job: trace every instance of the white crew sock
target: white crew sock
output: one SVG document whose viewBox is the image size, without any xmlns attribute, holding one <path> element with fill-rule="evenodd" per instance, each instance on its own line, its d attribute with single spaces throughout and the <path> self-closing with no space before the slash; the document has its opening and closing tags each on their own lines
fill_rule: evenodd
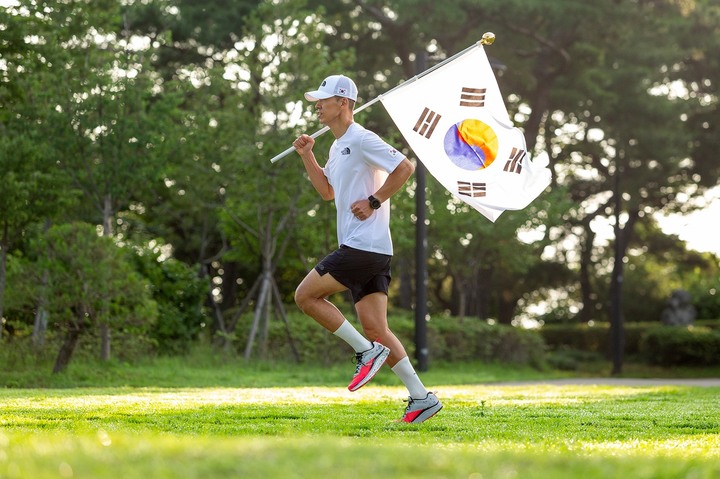
<svg viewBox="0 0 720 479">
<path fill-rule="evenodd" d="M 344 340 L 346 342 L 357 352 L 362 352 L 372 348 L 372 343 L 367 339 L 346 319 L 341 325 L 333 334 Z"/>
<path fill-rule="evenodd" d="M 408 389 L 410 397 L 417 399 L 422 399 L 427 396 L 428 392 L 418 376 L 408 357 L 407 356 L 396 363 L 392 370 L 401 380 Z"/>
</svg>

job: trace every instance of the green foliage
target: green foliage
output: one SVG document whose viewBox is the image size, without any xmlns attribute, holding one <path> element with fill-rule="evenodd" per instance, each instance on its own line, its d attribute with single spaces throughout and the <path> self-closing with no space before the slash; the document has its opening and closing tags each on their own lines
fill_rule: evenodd
<svg viewBox="0 0 720 479">
<path fill-rule="evenodd" d="M 208 0 L 201 2 L 190 0 L 154 0 L 128 2 L 124 10 L 129 27 L 136 35 L 149 35 L 155 40 L 161 42 L 163 46 L 152 59 L 156 68 L 166 79 L 175 76 L 180 68 L 191 65 L 202 65 L 213 61 L 213 57 L 219 51 L 230 49 L 237 42 L 238 32 L 243 29 L 249 15 L 263 2 L 259 0 L 235 0 L 230 4 L 225 0 Z"/>
<path fill-rule="evenodd" d="M 719 286 L 720 269 L 718 259 L 711 254 L 689 251 L 677 236 L 663 234 L 654 220 L 640 222 L 635 229 L 636 233 L 628 248 L 628 259 L 623 280 L 623 294 L 626 299 L 623 303 L 624 314 L 628 321 L 647 322 L 657 321 L 661 317 L 661 313 L 674 290 L 681 289 L 690 291 L 695 309 L 702 304 L 712 305 L 712 290 Z M 711 319 L 720 316 L 720 309 L 713 310 L 702 306 L 703 314 L 697 317 Z"/>
<path fill-rule="evenodd" d="M 545 345 L 542 338 L 536 331 L 523 329 L 505 325 L 491 325 L 484 321 L 475 319 L 459 321 L 455 318 L 436 318 L 428 323 L 429 348 L 439 360 L 456 361 L 465 361 L 478 360 L 486 362 L 492 362 L 496 361 L 507 364 L 520 364 L 540 368 L 545 366 Z"/>
<path fill-rule="evenodd" d="M 643 323 L 626 323 L 624 327 L 624 353 L 634 360 L 662 366 L 713 366 L 719 364 L 718 353 L 720 346 L 720 332 L 717 328 L 717 321 L 707 321 L 706 324 L 688 327 L 660 326 L 659 322 Z M 561 369 L 575 370 L 581 362 L 611 357 L 611 331 L 608 322 L 592 326 L 572 324 L 558 325 L 544 325 L 539 332 L 551 351 L 548 357 L 548 364 Z"/>
<path fill-rule="evenodd" d="M 560 324 L 546 324 L 541 327 L 539 331 L 550 349 L 555 350 L 567 349 L 592 352 L 598 352 L 607 353 L 609 346 L 609 326 L 606 322 L 598 325 Z"/>
<path fill-rule="evenodd" d="M 24 273 L 29 280 L 34 280 L 34 286 L 30 290 L 36 304 L 42 304 L 48 313 L 51 327 L 62 334 L 82 336 L 102 324 L 108 324 L 122 334 L 130 334 L 137 341 L 144 337 L 157 316 L 157 305 L 151 298 L 147 283 L 133 269 L 124 251 L 115 245 L 109 237 L 99 237 L 95 227 L 82 223 L 69 223 L 51 227 L 44 236 L 34 241 L 32 247 L 36 261 L 27 265 Z"/>
<path fill-rule="evenodd" d="M 611 336 L 610 324 L 606 322 L 601 323 L 581 324 L 544 324 L 539 332 L 551 351 L 577 351 L 609 358 L 611 354 Z M 658 322 L 643 323 L 633 322 L 625 322 L 624 327 L 624 353 L 634 358 L 640 352 L 640 341 L 645 332 L 657 326 Z"/>
<path fill-rule="evenodd" d="M 720 331 L 697 327 L 681 327 L 665 326 L 651 329 L 642 336 L 640 344 L 640 350 L 644 359 L 650 363 L 665 366 L 712 366 L 720 364 Z"/>
<path fill-rule="evenodd" d="M 415 55 L 426 50 L 431 64 L 477 41 L 482 31 L 495 31 L 498 41 L 486 51 L 505 67 L 498 79 L 514 121 L 524 129 L 535 154 L 547 154 L 555 173 L 552 188 L 522 212 L 506 212 L 494 225 L 453 201 L 441 186 L 428 179 L 430 313 L 497 319 L 507 324 L 534 301 L 567 298 L 551 316 L 574 321 L 580 305 L 584 321 L 605 319 L 613 251 L 596 237 L 595 225 L 611 219 L 614 178 L 620 178 L 626 258 L 624 312 L 628 322 L 653 321 L 673 288 L 690 290 L 701 318 L 720 318 L 717 258 L 687 254 L 686 244 L 662 234 L 652 218 L 656 212 L 690 212 L 693 198 L 717 183 L 718 103 L 718 6 L 712 0 L 632 2 L 371 0 L 362 2 L 309 0 L 206 2 L 188 0 L 110 1 L 22 0 L 0 12 L 0 255 L 14 271 L 0 270 L 0 314 L 30 335 L 35 297 L 21 273 L 35 259 L 29 245 L 43 235 L 42 223 L 105 222 L 117 240 L 140 245 L 162 237 L 177 259 L 203 275 L 219 315 L 231 316 L 268 260 L 287 303 L 302 274 L 335 243 L 333 205 L 317 200 L 294 154 L 274 166 L 266 160 L 287 147 L 298 133 L 315 129 L 314 116 L 301 94 L 330 73 L 344 72 L 356 78 L 364 102 L 416 74 Z M 403 294 L 392 297 L 396 307 L 411 308 L 416 186 L 411 182 L 393 202 L 393 230 L 396 247 L 395 276 Z M 379 105 L 357 119 L 402 148 L 397 130 Z M 161 317 L 183 316 L 177 324 L 158 321 L 164 335 L 194 338 L 199 317 L 170 309 Z M 172 271 L 151 276 L 174 292 L 179 285 L 165 282 Z M 317 152 L 324 152 L 332 139 L 329 134 L 318 140 Z M 41 270 L 25 275 L 42 285 Z M 628 327 L 628 348 L 636 343 Z"/>
<path fill-rule="evenodd" d="M 266 247 L 272 243 L 275 263 L 285 260 L 284 250 L 291 244 L 300 255 L 314 256 L 324 253 L 320 248 L 323 244 L 316 240 L 325 228 L 318 228 L 316 217 L 321 201 L 307 180 L 299 158 L 294 153 L 282 160 L 281 164 L 270 164 L 271 153 L 285 150 L 300 132 L 307 132 L 316 122 L 309 103 L 304 100 L 303 92 L 315 87 L 327 75 L 346 69 L 353 59 L 351 50 L 331 52 L 324 45 L 325 34 L 311 19 L 318 20 L 322 12 L 308 11 L 304 1 L 293 0 L 276 5 L 263 2 L 248 19 L 244 33 L 245 41 L 253 44 L 253 48 L 238 50 L 237 67 L 249 73 L 249 80 L 240 83 L 239 99 L 250 116 L 247 121 L 251 126 L 243 132 L 247 137 L 246 147 L 241 153 L 234 173 L 245 181 L 253 182 L 252 189 L 239 182 L 228 188 L 226 209 L 221 214 L 221 227 L 233 247 L 226 259 L 236 261 L 250 257 L 261 259 L 267 255 Z M 325 138 L 316 145 L 316 154 L 323 165 L 330 139 Z M 290 264 L 297 267 L 297 258 L 290 258 Z M 300 113 L 300 122 L 290 120 Z"/>
<path fill-rule="evenodd" d="M 51 215 L 68 202 L 69 195 L 58 188 L 58 184 L 62 185 L 64 181 L 51 163 L 47 162 L 43 145 L 39 140 L 39 131 L 17 131 L 19 124 L 6 125 L 4 133 L 0 135 L 0 195 L 3 199 L 0 205 L 0 241 L 7 252 L 22 235 L 22 231 L 31 224 L 40 220 L 46 215 Z"/>
<path fill-rule="evenodd" d="M 547 363 L 549 367 L 563 371 L 575 371 L 580 369 L 583 364 L 590 363 L 595 363 L 606 360 L 603 356 L 597 352 L 583 351 L 573 349 L 569 347 L 562 346 L 547 354 Z"/>
<path fill-rule="evenodd" d="M 690 278 L 695 279 L 688 285 L 687 289 L 692 296 L 693 306 L 695 307 L 698 319 L 720 319 L 720 274 L 710 275 L 703 274 L 697 269 Z"/>
<path fill-rule="evenodd" d="M 476 319 L 460 321 L 456 318 L 448 317 L 435 317 L 427 323 L 428 333 L 428 344 L 432 361 L 453 362 L 482 361 L 480 362 L 523 365 L 540 369 L 544 367 L 545 344 L 536 331 L 522 329 L 504 325 L 491 325 Z M 309 317 L 294 312 L 289 314 L 290 333 L 304 362 L 319 362 L 328 366 L 338 362 L 346 361 L 352 354 L 352 350 L 345 344 L 330 334 Z M 290 361 L 292 357 L 284 324 L 278 320 L 271 322 L 266 351 L 264 358 L 275 361 Z M 414 357 L 414 320 L 408 315 L 399 314 L 389 317 L 390 327 L 403 343 L 410 357 Z M 250 314 L 241 319 L 240 331 L 249 331 Z M 240 333 L 239 338 L 239 345 L 245 345 L 246 337 Z"/>
<path fill-rule="evenodd" d="M 132 256 L 133 261 L 138 271 L 151 287 L 151 295 L 158 309 L 157 319 L 150 327 L 148 334 L 156 344 L 156 349 L 159 354 L 175 354 L 187 352 L 190 347 L 198 338 L 208 320 L 204 310 L 207 288 L 206 282 L 197 275 L 188 265 L 173 258 L 162 258 L 161 248 L 157 245 L 146 245 L 145 247 L 137 248 Z"/>
</svg>

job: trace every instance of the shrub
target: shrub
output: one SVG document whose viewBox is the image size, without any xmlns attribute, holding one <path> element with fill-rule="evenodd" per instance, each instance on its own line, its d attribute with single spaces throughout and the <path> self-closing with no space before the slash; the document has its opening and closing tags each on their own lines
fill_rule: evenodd
<svg viewBox="0 0 720 479">
<path fill-rule="evenodd" d="M 432 318 L 427 325 L 428 346 L 433 361 L 472 361 L 497 362 L 528 365 L 538 368 L 545 366 L 545 344 L 538 332 L 502 325 L 492 325 L 480 320 L 465 320 L 461 322 L 455 318 Z M 347 361 L 352 352 L 349 347 L 326 331 L 312 319 L 299 313 L 291 313 L 289 317 L 291 335 L 300 353 L 302 361 L 319 361 L 327 365 L 340 361 Z M 264 352 L 265 359 L 276 360 L 293 360 L 292 353 L 284 323 L 274 318 L 269 325 L 267 346 Z M 408 315 L 393 315 L 389 320 L 391 328 L 403 343 L 410 357 L 414 357 L 414 320 Z M 239 350 L 245 348 L 252 315 L 245 315 L 238 324 L 237 334 Z M 262 355 L 262 345 L 259 337 L 255 355 Z M 350 317 L 350 321 L 359 328 L 358 322 Z"/>
<path fill-rule="evenodd" d="M 31 250 L 38 259 L 34 265 L 29 265 L 27 275 L 31 277 L 42 272 L 47 273 L 47 281 L 39 280 L 33 292 L 38 304 L 44 304 L 50 321 L 49 326 L 60 332 L 64 339 L 57 356 L 54 372 L 59 372 L 67 367 L 80 340 L 93 333 L 101 326 L 106 325 L 115 333 L 126 333 L 139 339 L 144 337 L 157 316 L 157 306 L 148 293 L 148 286 L 142 277 L 133 270 L 123 250 L 116 245 L 111 238 L 98 236 L 95 226 L 85 223 L 76 222 L 53 226 L 42 236 L 32 242 Z"/>
<path fill-rule="evenodd" d="M 206 298 L 207 284 L 205 280 L 198 277 L 197 272 L 190 266 L 173 258 L 160 260 L 160 250 L 147 245 L 143 247 L 135 247 L 134 253 L 130 255 L 136 270 L 148 281 L 153 300 L 157 303 L 157 320 L 150 326 L 149 335 L 155 343 L 159 354 L 175 354 L 187 352 L 192 344 L 197 340 L 204 323 L 208 322 L 203 305 Z"/>
<path fill-rule="evenodd" d="M 541 368 L 544 364 L 545 343 L 537 332 L 503 325 L 492 325 L 480 320 L 467 320 L 461 321 L 454 318 L 441 318 L 428 323 L 428 340 L 434 358 L 451 361 L 480 360 L 487 362 L 499 361 L 503 363 L 526 364 Z"/>
<path fill-rule="evenodd" d="M 609 345 L 609 325 L 606 323 L 590 326 L 586 324 L 560 324 L 544 325 L 539 331 L 548 346 L 551 350 L 568 349 L 583 351 L 599 352 L 605 354 L 607 353 Z"/>
<path fill-rule="evenodd" d="M 693 283 L 688 289 L 692 296 L 694 306 L 697 312 L 697 318 L 708 319 L 716 318 L 720 320 L 720 278 L 716 275 L 704 277 Z"/>
<path fill-rule="evenodd" d="M 605 360 L 604 355 L 594 352 L 577 350 L 565 347 L 562 347 L 547 354 L 547 361 L 548 365 L 555 369 L 569 371 L 574 371 L 580 369 L 580 365 L 586 363 L 594 363 Z"/>
<path fill-rule="evenodd" d="M 545 325 L 540 329 L 540 333 L 549 349 L 553 351 L 565 349 L 581 351 L 600 354 L 607 358 L 611 356 L 612 348 L 610 323 L 601 323 L 591 326 L 584 324 L 559 324 Z M 641 338 L 646 331 L 658 326 L 657 322 L 629 322 L 624 324 L 624 354 L 635 355 L 639 353 Z"/>
<path fill-rule="evenodd" d="M 664 366 L 712 366 L 720 364 L 720 333 L 706 328 L 661 326 L 649 330 L 643 335 L 640 345 L 640 351 L 644 359 L 649 363 Z"/>
</svg>

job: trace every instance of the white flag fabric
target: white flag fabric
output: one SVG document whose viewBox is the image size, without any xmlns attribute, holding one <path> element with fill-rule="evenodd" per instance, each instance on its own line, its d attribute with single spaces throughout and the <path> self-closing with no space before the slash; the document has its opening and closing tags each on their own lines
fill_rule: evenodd
<svg viewBox="0 0 720 479">
<path fill-rule="evenodd" d="M 382 103 L 419 159 L 433 176 L 457 198 L 467 203 L 493 222 L 506 210 L 518 210 L 527 206 L 550 184 L 551 174 L 546 161 L 531 160 L 527 151 L 523 133 L 514 127 L 510 119 L 493 72 L 483 47 L 479 45 L 467 53 L 405 86 L 396 89 L 381 97 Z"/>
</svg>

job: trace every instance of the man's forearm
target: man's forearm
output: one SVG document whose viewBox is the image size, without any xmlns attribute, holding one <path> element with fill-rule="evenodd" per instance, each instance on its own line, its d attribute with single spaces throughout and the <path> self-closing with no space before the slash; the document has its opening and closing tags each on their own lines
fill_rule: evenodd
<svg viewBox="0 0 720 479">
<path fill-rule="evenodd" d="M 300 155 L 311 183 L 324 200 L 330 200 L 334 199 L 334 192 L 321 168 L 317 162 L 313 152 L 311 150 L 310 152 Z"/>
<path fill-rule="evenodd" d="M 372 195 L 382 202 L 383 202 L 393 196 L 407 181 L 413 173 L 415 168 L 413 164 L 406 157 L 396 168 L 392 173 L 390 173 L 383 185 Z"/>
</svg>

